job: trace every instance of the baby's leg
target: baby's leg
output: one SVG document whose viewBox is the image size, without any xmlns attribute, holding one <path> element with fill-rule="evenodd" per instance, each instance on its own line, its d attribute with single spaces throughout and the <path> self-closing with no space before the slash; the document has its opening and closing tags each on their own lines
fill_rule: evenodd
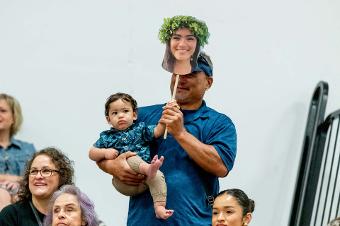
<svg viewBox="0 0 340 226">
<path fill-rule="evenodd" d="M 140 194 L 148 189 L 148 187 L 146 184 L 142 183 L 137 186 L 134 186 L 128 185 L 124 183 L 117 178 L 113 177 L 112 180 L 112 184 L 116 189 L 119 192 L 124 195 L 128 196 L 132 196 Z"/>
<path fill-rule="evenodd" d="M 164 159 L 164 157 L 163 156 L 159 158 L 157 157 L 159 156 L 155 155 L 150 164 L 146 163 L 147 162 L 142 162 L 139 166 L 140 172 L 143 174 L 147 175 L 147 179 L 153 179 L 156 175 L 157 172 L 163 163 Z"/>
<path fill-rule="evenodd" d="M 157 218 L 166 219 L 172 215 L 174 211 L 170 210 L 165 209 L 166 203 L 167 190 L 164 176 L 162 172 L 158 170 L 162 164 L 164 160 L 163 155 L 160 159 L 157 155 L 152 159 L 151 165 L 145 162 L 138 156 L 134 156 L 127 159 L 128 165 L 135 171 L 147 175 L 146 183 L 148 184 L 154 203 L 154 207 Z"/>
<path fill-rule="evenodd" d="M 155 212 L 157 218 L 166 219 L 171 216 L 172 216 L 174 211 L 173 210 L 169 210 L 165 208 L 166 205 L 167 189 L 165 181 L 164 174 L 160 171 L 158 169 L 156 176 L 152 179 L 146 181 L 146 182 L 149 186 L 150 192 L 153 199 Z"/>
</svg>

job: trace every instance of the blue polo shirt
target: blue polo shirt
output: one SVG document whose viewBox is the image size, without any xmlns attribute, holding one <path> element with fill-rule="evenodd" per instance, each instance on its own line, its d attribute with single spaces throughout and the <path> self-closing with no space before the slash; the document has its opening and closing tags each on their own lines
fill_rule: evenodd
<svg viewBox="0 0 340 226">
<path fill-rule="evenodd" d="M 0 146 L 0 174 L 9 174 L 13 175 L 22 176 L 23 175 L 26 163 L 31 158 L 35 151 L 35 148 L 33 144 L 12 138 L 10 144 L 7 148 L 2 148 L 4 147 Z"/>
<path fill-rule="evenodd" d="M 136 196 L 130 198 L 128 218 L 127 225 L 131 226 L 140 225 L 152 226 L 167 225 L 200 225 L 204 226 L 211 225 L 212 208 L 207 205 L 206 199 L 206 195 L 214 195 L 218 193 L 219 189 L 219 182 L 217 177 L 201 169 L 188 155 L 185 151 L 169 133 L 167 139 L 159 138 L 151 144 L 151 156 L 156 154 L 166 157 L 160 170 L 164 173 L 167 185 L 167 203 L 166 208 L 175 210 L 174 214 L 166 220 L 157 219 L 155 216 L 152 199 L 148 191 Z M 186 130 L 202 142 L 209 145 L 213 145 L 229 172 L 232 169 L 236 154 L 236 131 L 233 123 L 227 116 L 207 107 L 204 101 L 202 105 L 198 110 L 188 111 L 182 111 L 184 115 L 184 125 Z M 138 120 L 143 121 L 147 124 L 156 124 L 160 118 L 163 110 L 163 105 L 152 105 L 154 106 L 143 107 L 139 109 Z M 208 191 L 213 194 L 207 194 Z"/>
</svg>

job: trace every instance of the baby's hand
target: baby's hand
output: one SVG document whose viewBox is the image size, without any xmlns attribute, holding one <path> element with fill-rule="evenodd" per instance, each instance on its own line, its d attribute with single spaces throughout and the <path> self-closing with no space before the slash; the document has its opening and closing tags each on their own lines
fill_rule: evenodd
<svg viewBox="0 0 340 226">
<path fill-rule="evenodd" d="M 106 149 L 105 155 L 105 159 L 110 160 L 111 160 L 115 159 L 118 155 L 119 154 L 117 150 L 112 148 L 108 148 L 110 149 Z"/>
<path fill-rule="evenodd" d="M 9 181 L 5 183 L 6 187 L 6 189 L 10 190 L 11 191 L 17 191 L 19 187 L 19 183 L 17 182 L 15 182 Z"/>
</svg>

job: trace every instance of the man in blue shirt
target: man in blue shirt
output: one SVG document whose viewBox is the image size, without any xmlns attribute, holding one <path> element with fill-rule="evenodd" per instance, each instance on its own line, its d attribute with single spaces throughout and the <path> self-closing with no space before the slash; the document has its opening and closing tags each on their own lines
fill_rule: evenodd
<svg viewBox="0 0 340 226">
<path fill-rule="evenodd" d="M 210 88 L 213 82 L 211 61 L 207 55 L 201 53 L 198 59 L 196 67 L 191 74 L 181 75 L 179 81 L 175 98 L 180 109 L 175 105 L 156 105 L 140 108 L 138 121 L 143 121 L 147 124 L 154 124 L 159 121 L 166 124 L 168 131 L 167 139 L 158 138 L 151 146 L 152 155 L 164 156 L 165 160 L 160 170 L 164 173 L 168 189 L 167 208 L 175 210 L 173 216 L 165 221 L 154 217 L 152 198 L 148 192 L 130 198 L 129 211 L 127 225 L 144 225 L 148 226 L 169 225 L 211 225 L 211 217 L 212 211 L 208 201 L 210 197 L 218 193 L 219 189 L 218 177 L 225 177 L 233 166 L 236 154 L 236 131 L 233 123 L 227 116 L 208 107 L 203 99 L 206 90 Z M 127 168 L 126 158 L 134 154 L 128 152 L 113 160 L 106 160 L 97 164 L 105 171 L 117 177 L 125 183 L 132 185 L 140 183 L 143 178 Z M 176 76 L 172 75 L 170 89 L 173 91 Z"/>
</svg>

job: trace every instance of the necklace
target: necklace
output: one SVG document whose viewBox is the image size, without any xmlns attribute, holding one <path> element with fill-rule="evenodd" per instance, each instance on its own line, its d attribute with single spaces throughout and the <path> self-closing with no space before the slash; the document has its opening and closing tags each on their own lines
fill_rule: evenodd
<svg viewBox="0 0 340 226">
<path fill-rule="evenodd" d="M 40 218 L 36 209 L 33 205 L 31 201 L 29 203 L 33 212 L 37 222 L 39 226 L 42 226 L 42 223 Z"/>
</svg>

